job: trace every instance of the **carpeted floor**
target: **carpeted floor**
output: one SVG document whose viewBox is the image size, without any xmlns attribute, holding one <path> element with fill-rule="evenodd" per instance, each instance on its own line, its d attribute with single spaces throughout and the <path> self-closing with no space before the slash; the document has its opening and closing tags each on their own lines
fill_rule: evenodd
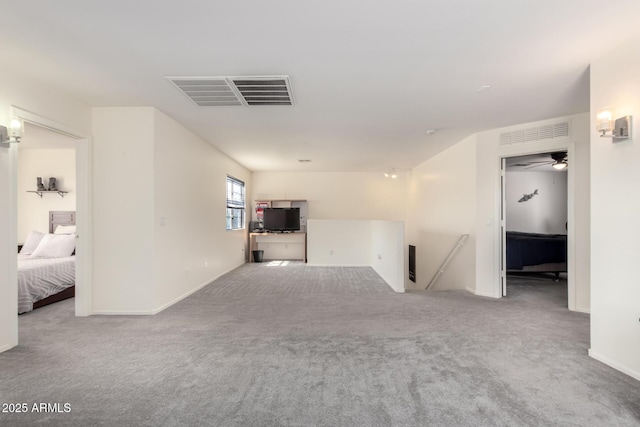
<svg viewBox="0 0 640 427">
<path fill-rule="evenodd" d="M 20 346 L 0 355 L 0 403 L 27 403 L 29 413 L 0 413 L 0 425 L 15 426 L 26 425 L 211 426 L 518 426 L 523 425 L 640 426 L 640 382 L 587 357 L 590 316 L 566 310 L 566 283 L 520 279 L 510 284 L 507 298 L 499 300 L 477 297 L 463 291 L 395 293 L 369 268 L 314 268 L 302 264 L 274 265 L 247 264 L 156 316 L 74 318 L 72 299 L 20 316 Z M 34 403 L 59 403 L 61 412 L 31 413 Z"/>
</svg>

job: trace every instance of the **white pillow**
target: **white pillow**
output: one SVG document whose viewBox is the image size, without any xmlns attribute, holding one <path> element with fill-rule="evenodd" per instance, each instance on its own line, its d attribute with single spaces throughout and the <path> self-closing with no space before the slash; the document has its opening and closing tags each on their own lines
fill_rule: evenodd
<svg viewBox="0 0 640 427">
<path fill-rule="evenodd" d="M 19 253 L 25 255 L 30 255 L 37 247 L 45 235 L 45 234 L 34 230 L 30 232 L 25 241 Z"/>
<path fill-rule="evenodd" d="M 76 226 L 74 225 L 58 225 L 55 230 L 53 234 L 75 234 L 76 232 Z"/>
<path fill-rule="evenodd" d="M 33 252 L 31 256 L 35 257 L 49 258 L 66 257 L 71 256 L 75 248 L 75 234 L 48 234 L 43 237 L 38 246 Z"/>
</svg>

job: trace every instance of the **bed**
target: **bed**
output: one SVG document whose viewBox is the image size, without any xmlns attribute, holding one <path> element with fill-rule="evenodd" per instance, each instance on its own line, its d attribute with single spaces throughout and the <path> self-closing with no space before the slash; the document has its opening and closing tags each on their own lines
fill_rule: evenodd
<svg viewBox="0 0 640 427">
<path fill-rule="evenodd" d="M 75 252 L 70 256 L 49 258 L 18 254 L 18 313 L 22 314 L 37 308 L 75 296 Z M 49 211 L 49 233 L 54 233 L 58 226 L 75 226 L 75 211 Z"/>
<path fill-rule="evenodd" d="M 560 234 L 543 234 L 508 231 L 506 234 L 506 262 L 507 272 L 518 272 L 555 273 L 557 279 L 560 273 L 567 271 L 567 236 Z"/>
</svg>

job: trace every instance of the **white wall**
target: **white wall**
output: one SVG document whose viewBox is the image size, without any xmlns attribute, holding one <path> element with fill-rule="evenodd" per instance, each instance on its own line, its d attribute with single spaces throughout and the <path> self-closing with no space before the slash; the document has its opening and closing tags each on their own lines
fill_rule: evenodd
<svg viewBox="0 0 640 427">
<path fill-rule="evenodd" d="M 506 203 L 506 231 L 516 231 L 547 234 L 566 234 L 565 224 L 567 220 L 567 173 L 550 171 L 539 172 L 525 171 L 507 171 L 505 195 Z M 527 201 L 519 202 L 523 195 L 532 193 L 537 189 L 539 193 Z"/>
<path fill-rule="evenodd" d="M 16 250 L 15 243 L 17 239 L 16 214 L 17 206 L 16 187 L 17 149 L 14 145 L 11 149 L 0 149 L 0 198 L 4 201 L 0 206 L 0 242 L 4 242 L 0 247 L 0 352 L 18 344 L 17 327 L 17 318 L 15 302 L 17 298 L 17 273 Z M 12 104 L 53 120 L 84 131 L 88 134 L 91 127 L 91 111 L 88 106 L 69 96 L 28 78 L 12 72 L 6 66 L 0 68 L 0 124 L 7 125 Z"/>
<path fill-rule="evenodd" d="M 640 223 L 639 219 L 640 205 L 637 188 L 640 178 L 640 40 L 636 40 L 614 50 L 608 55 L 593 62 L 591 66 L 591 187 L 591 290 L 593 296 L 591 306 L 591 356 L 612 366 L 640 380 L 640 284 L 637 265 L 640 259 Z M 634 115 L 632 140 L 614 143 L 608 138 L 601 138 L 595 131 L 595 113 L 598 108 L 613 106 L 615 118 L 630 114 Z"/>
<path fill-rule="evenodd" d="M 93 108 L 93 201 L 93 311 L 97 313 L 147 313 L 155 308 L 157 299 L 155 292 L 157 279 L 154 269 L 154 119 L 154 109 L 150 107 L 130 107 L 126 108 Z"/>
<path fill-rule="evenodd" d="M 371 221 L 371 251 L 370 253 L 371 265 L 374 269 L 389 285 L 396 292 L 405 292 L 405 272 L 408 265 L 405 261 L 404 226 L 404 222 L 400 221 Z"/>
<path fill-rule="evenodd" d="M 416 245 L 416 283 L 407 280 L 406 285 L 408 289 L 424 289 L 430 281 L 462 234 L 470 234 L 469 240 L 460 250 L 432 289 L 457 289 L 474 288 L 475 280 L 475 255 L 476 185 L 476 147 L 475 136 L 471 136 L 418 166 L 412 170 L 408 193 L 408 200 L 406 238 L 407 245 Z"/>
<path fill-rule="evenodd" d="M 518 156 L 538 152 L 550 152 L 567 148 L 570 161 L 568 183 L 573 179 L 575 192 L 569 195 L 569 201 L 573 200 L 573 205 L 569 204 L 569 215 L 573 208 L 574 224 L 569 223 L 568 251 L 573 251 L 575 259 L 574 265 L 569 265 L 569 283 L 574 287 L 569 303 L 571 309 L 588 312 L 590 307 L 589 253 L 590 231 L 590 212 L 589 114 L 585 113 L 566 117 L 530 123 L 477 133 L 476 199 L 476 274 L 475 293 L 479 295 L 500 297 L 499 269 L 500 261 L 500 157 Z M 516 144 L 506 147 L 499 147 L 499 137 L 501 133 L 554 123 L 562 120 L 570 120 L 570 138 L 565 138 L 556 142 L 536 142 Z"/>
<path fill-rule="evenodd" d="M 253 187 L 251 199 L 253 211 L 255 200 L 276 199 L 300 199 L 308 201 L 307 217 L 311 219 L 372 220 L 404 220 L 406 203 L 405 198 L 405 188 L 407 184 L 407 173 L 400 173 L 397 179 L 385 178 L 382 173 L 356 172 L 253 172 L 252 177 Z"/>
<path fill-rule="evenodd" d="M 372 222 L 367 220 L 307 220 L 307 251 L 308 265 L 313 266 L 371 266 L 372 230 Z"/>
<path fill-rule="evenodd" d="M 404 256 L 404 223 L 400 221 L 350 220 L 308 220 L 308 266 L 371 266 L 395 292 L 404 292 L 405 261 Z"/>
<path fill-rule="evenodd" d="M 154 204 L 155 266 L 157 289 L 156 309 L 164 307 L 205 285 L 221 275 L 245 262 L 247 239 L 246 230 L 227 231 L 225 226 L 226 212 L 226 176 L 230 175 L 245 182 L 245 194 L 251 194 L 251 179 L 250 172 L 183 127 L 160 111 L 155 110 L 154 181 Z"/>
<path fill-rule="evenodd" d="M 195 291 L 224 273 L 244 263 L 246 255 L 246 230 L 226 231 L 226 178 L 228 174 L 245 181 L 250 192 L 250 173 L 163 113 L 152 107 L 94 108 L 94 178 L 93 182 L 94 204 L 94 312 L 108 314 L 153 314 Z"/>
<path fill-rule="evenodd" d="M 24 239 L 32 230 L 47 233 L 49 224 L 48 217 L 48 211 L 76 211 L 76 153 L 74 149 L 19 149 L 18 154 L 17 189 L 18 211 L 18 243 L 24 243 Z M 48 189 L 49 177 L 55 177 L 57 189 L 69 192 L 62 197 L 56 193 L 43 194 L 42 198 L 36 194 L 27 192 L 37 189 L 36 177 L 42 177 L 44 184 Z"/>
</svg>

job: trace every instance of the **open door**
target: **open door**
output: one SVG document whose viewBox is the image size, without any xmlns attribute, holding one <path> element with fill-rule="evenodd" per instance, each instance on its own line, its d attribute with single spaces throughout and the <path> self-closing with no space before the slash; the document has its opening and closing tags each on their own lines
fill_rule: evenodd
<svg viewBox="0 0 640 427">
<path fill-rule="evenodd" d="M 506 182 L 506 158 L 501 158 L 500 180 L 501 188 L 501 198 L 500 221 L 501 245 L 501 263 L 500 276 L 502 292 L 502 297 L 505 297 L 507 293 L 506 258 Z"/>
</svg>

